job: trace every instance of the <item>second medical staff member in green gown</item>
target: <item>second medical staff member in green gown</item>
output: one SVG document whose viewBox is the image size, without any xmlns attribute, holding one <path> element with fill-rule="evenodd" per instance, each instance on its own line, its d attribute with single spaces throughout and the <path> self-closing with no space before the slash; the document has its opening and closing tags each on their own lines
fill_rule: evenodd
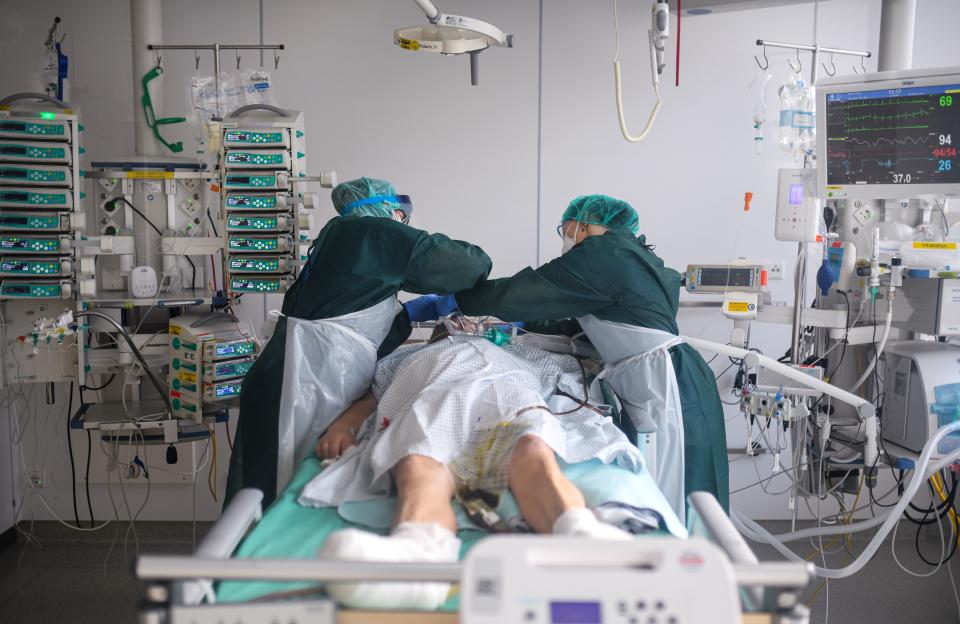
<svg viewBox="0 0 960 624">
<path fill-rule="evenodd" d="M 455 302 L 441 297 L 437 304 L 440 315 L 457 305 L 464 314 L 474 316 L 491 315 L 510 321 L 543 321 L 572 318 L 579 324 L 608 363 L 622 361 L 608 379 L 635 422 L 659 416 L 645 413 L 644 404 L 655 413 L 659 398 L 665 397 L 669 406 L 671 392 L 678 389 L 683 427 L 676 437 L 657 435 L 657 455 L 664 456 L 671 452 L 662 442 L 682 439 L 685 455 L 682 484 L 686 494 L 700 490 L 711 492 L 728 509 L 729 486 L 724 417 L 714 375 L 698 351 L 676 339 L 680 275 L 667 267 L 639 233 L 639 218 L 628 203 L 601 194 L 576 198 L 565 212 L 558 230 L 564 240 L 564 254 L 537 269 L 526 268 L 512 277 L 490 280 L 455 295 Z M 675 376 L 673 389 L 658 388 L 663 369 L 640 353 L 654 354 L 659 350 L 672 365 Z M 539 332 L 536 322 L 527 328 Z"/>
<path fill-rule="evenodd" d="M 344 408 L 368 389 L 377 357 L 390 353 L 410 335 L 409 315 L 395 300 L 399 290 L 416 293 L 451 293 L 472 287 L 488 276 L 492 261 L 479 247 L 406 226 L 412 209 L 408 197 L 397 194 L 390 182 L 362 177 L 339 185 L 332 191 L 333 204 L 340 216 L 330 220 L 318 235 L 299 277 L 286 293 L 274 334 L 243 381 L 237 435 L 228 480 L 227 500 L 241 488 L 254 487 L 264 492 L 264 506 L 273 500 L 295 464 L 311 451 L 318 435 Z M 290 358 L 291 345 L 298 357 Z"/>
</svg>

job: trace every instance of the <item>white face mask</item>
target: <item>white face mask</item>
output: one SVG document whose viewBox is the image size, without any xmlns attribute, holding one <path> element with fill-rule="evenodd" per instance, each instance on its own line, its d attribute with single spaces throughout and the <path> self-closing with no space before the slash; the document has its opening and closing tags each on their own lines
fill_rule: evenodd
<svg viewBox="0 0 960 624">
<path fill-rule="evenodd" d="M 576 237 L 580 227 L 579 223 L 575 226 L 573 237 L 569 237 L 565 235 L 562 238 L 563 242 L 562 245 L 561 254 L 564 254 L 571 250 L 577 243 Z"/>
</svg>

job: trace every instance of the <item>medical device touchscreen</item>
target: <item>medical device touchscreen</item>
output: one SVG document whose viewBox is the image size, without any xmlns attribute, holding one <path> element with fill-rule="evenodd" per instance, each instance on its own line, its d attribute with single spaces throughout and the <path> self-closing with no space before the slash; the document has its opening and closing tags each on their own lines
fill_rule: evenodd
<svg viewBox="0 0 960 624">
<path fill-rule="evenodd" d="M 960 183 L 960 164 L 957 159 L 957 143 L 960 139 L 960 84 L 942 85 L 826 94 L 827 169 L 827 185 Z"/>
</svg>

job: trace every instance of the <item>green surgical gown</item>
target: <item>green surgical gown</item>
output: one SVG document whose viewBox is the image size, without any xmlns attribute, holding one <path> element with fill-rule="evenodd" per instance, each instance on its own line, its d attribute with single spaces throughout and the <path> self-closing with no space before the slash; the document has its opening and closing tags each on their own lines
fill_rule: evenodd
<svg viewBox="0 0 960 624">
<path fill-rule="evenodd" d="M 400 290 L 421 294 L 433 293 L 446 294 L 469 288 L 486 278 L 491 268 L 491 260 L 479 247 L 438 234 L 430 234 L 387 218 L 371 217 L 337 217 L 328 222 L 313 243 L 310 257 L 297 279 L 285 295 L 281 311 L 283 315 L 309 320 L 335 317 L 363 310 L 397 294 Z M 286 320 L 281 316 L 272 337 L 245 378 L 240 398 L 240 412 L 228 479 L 226 502 L 241 488 L 253 487 L 264 491 L 264 506 L 275 498 L 278 445 L 278 423 L 285 354 Z M 410 325 L 406 313 L 402 311 L 395 320 L 391 331 L 380 346 L 379 357 L 390 353 L 410 335 Z"/>
<path fill-rule="evenodd" d="M 551 328 L 568 333 L 574 323 L 546 323 L 550 321 L 594 314 L 598 319 L 630 324 L 677 334 L 676 316 L 679 302 L 680 277 L 646 246 L 645 239 L 610 231 L 602 235 L 590 237 L 563 255 L 537 269 L 527 268 L 511 277 L 486 281 L 469 290 L 457 293 L 456 298 L 460 308 L 466 315 L 492 315 L 507 321 L 528 321 L 530 331 L 542 331 Z M 670 352 L 680 390 L 685 442 L 685 485 L 687 493 L 703 490 L 714 494 L 726 511 L 728 507 L 729 488 L 724 416 L 713 372 L 695 349 L 685 344 L 672 347 Z"/>
</svg>

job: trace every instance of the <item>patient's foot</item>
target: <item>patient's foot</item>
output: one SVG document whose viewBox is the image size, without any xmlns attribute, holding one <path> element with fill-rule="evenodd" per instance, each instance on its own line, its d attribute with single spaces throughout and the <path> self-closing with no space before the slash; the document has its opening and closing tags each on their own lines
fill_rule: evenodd
<svg viewBox="0 0 960 624">
<path fill-rule="evenodd" d="M 593 511 L 585 508 L 570 508 L 558 517 L 553 526 L 553 533 L 559 535 L 618 540 L 625 540 L 634 539 L 631 534 L 612 525 L 604 523 L 598 520 Z"/>
<path fill-rule="evenodd" d="M 389 536 L 382 536 L 362 530 L 348 529 L 337 531 L 330 535 L 318 553 L 321 558 L 356 561 L 404 562 L 457 562 L 461 542 L 450 531 L 436 524 L 406 522 L 397 526 Z M 327 592 L 342 605 L 354 608 L 371 609 L 402 609 L 435 610 L 445 602 L 450 590 L 450 583 L 410 582 L 406 583 L 363 582 L 359 583 L 328 583 Z"/>
</svg>

